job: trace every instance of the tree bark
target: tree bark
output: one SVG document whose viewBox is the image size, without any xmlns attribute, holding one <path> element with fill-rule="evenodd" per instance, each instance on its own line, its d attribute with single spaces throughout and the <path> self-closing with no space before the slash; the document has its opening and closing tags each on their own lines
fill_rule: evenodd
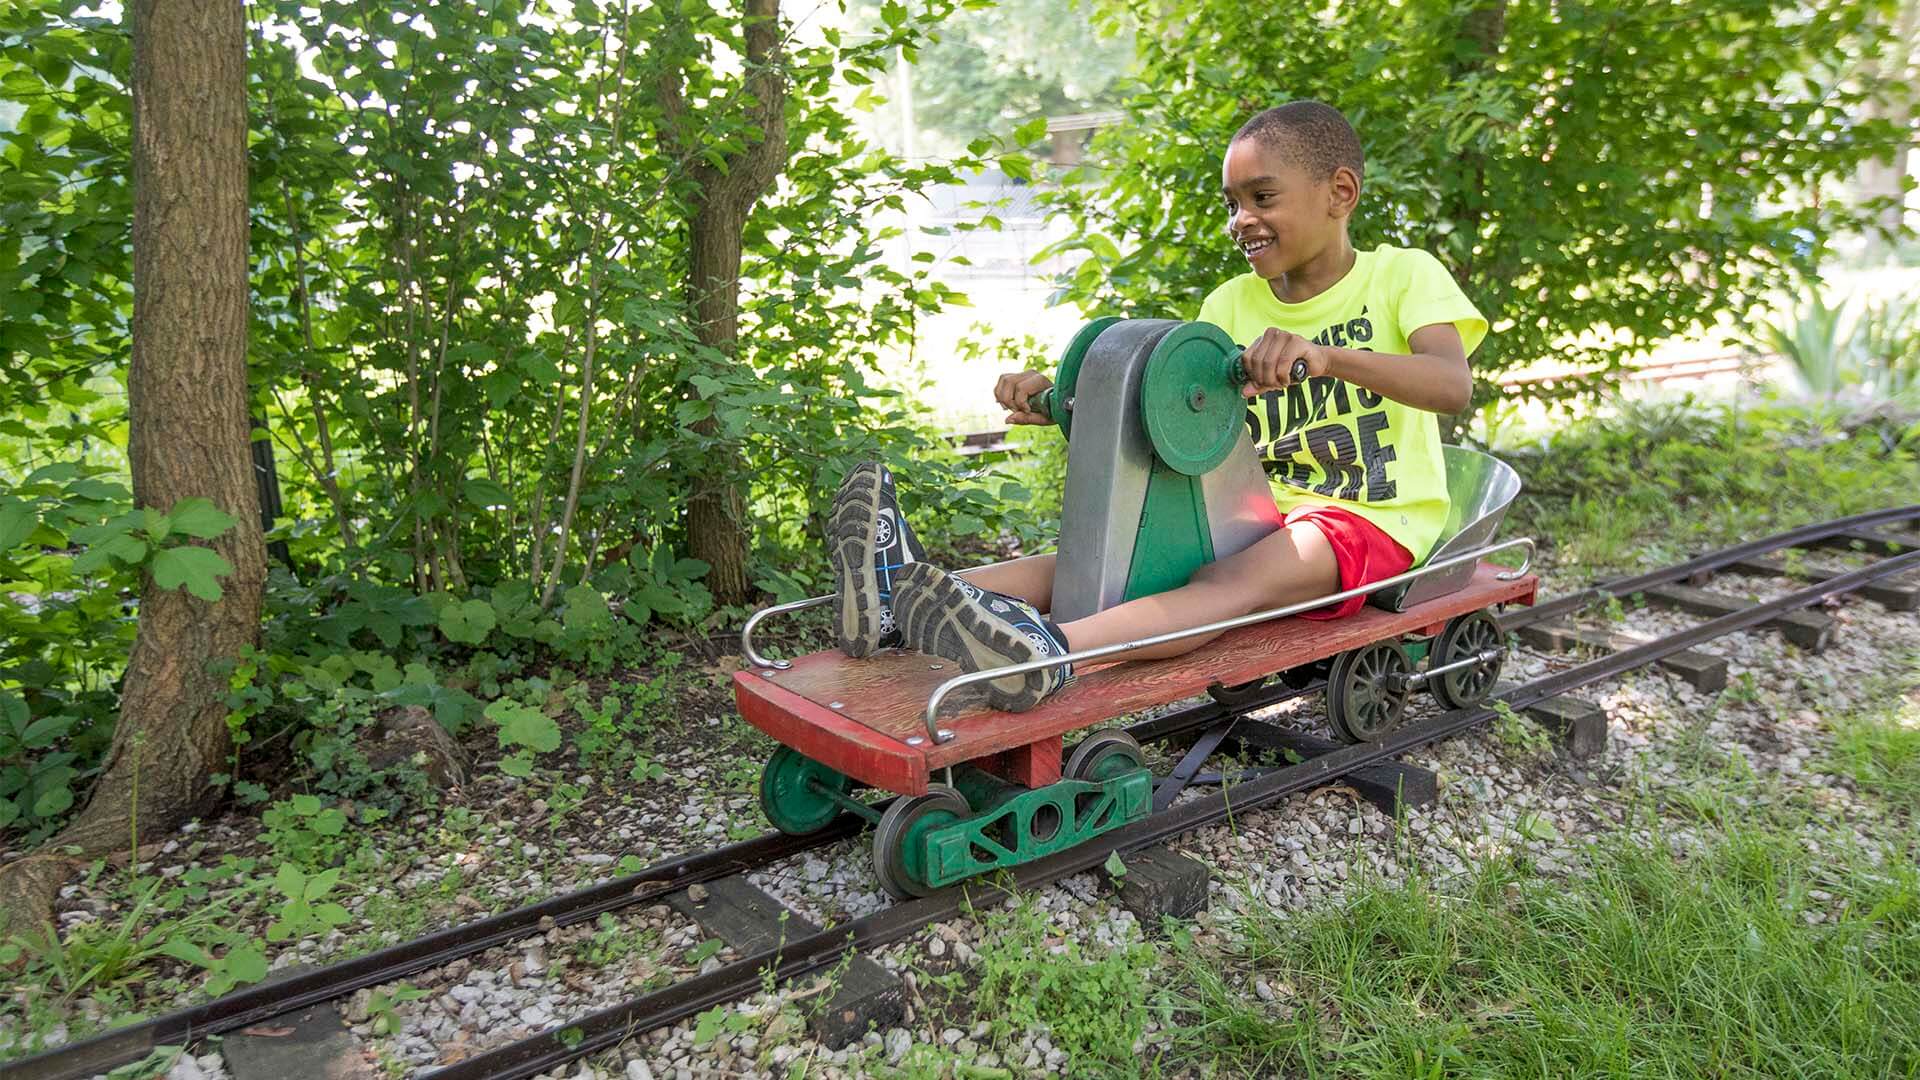
<svg viewBox="0 0 1920 1080">
<path fill-rule="evenodd" d="M 1456 81 L 1475 75 L 1499 54 L 1505 35 L 1506 0 L 1481 0 L 1461 15 L 1453 59 L 1449 66 L 1450 77 Z M 1455 236 L 1463 237 L 1465 254 L 1453 267 L 1454 278 L 1465 290 L 1475 271 L 1472 253 L 1484 221 L 1486 159 L 1478 149 L 1468 145 L 1460 159 L 1475 181 L 1471 194 L 1458 195 L 1441 208 L 1441 217 L 1453 223 Z M 1441 416 L 1439 426 L 1443 442 L 1457 443 L 1471 422 L 1481 398 L 1477 398 L 1465 411 Z M 1498 389 L 1482 383 L 1486 387 L 1496 393 Z"/>
<path fill-rule="evenodd" d="M 43 850 L 0 871 L 0 915 L 31 923 L 44 921 L 67 866 L 137 842 L 137 829 L 166 830 L 207 804 L 209 775 L 224 765 L 228 748 L 226 680 L 214 667 L 259 640 L 265 561 L 249 448 L 246 355 L 248 309 L 245 13 L 237 0 L 137 0 L 132 4 L 134 177 L 132 357 L 129 380 L 129 448 L 135 504 L 167 510 L 185 497 L 205 497 L 235 518 L 235 526 L 211 544 L 234 567 L 213 604 L 148 581 L 141 596 L 137 634 L 124 682 L 121 715 L 100 776 L 84 811 Z"/>
<path fill-rule="evenodd" d="M 784 168 L 789 155 L 785 117 L 786 87 L 778 0 L 746 0 L 745 54 L 750 118 L 764 132 L 760 141 L 726 156 L 721 166 L 706 160 L 679 128 L 687 112 L 681 95 L 681 70 L 670 65 L 659 82 L 663 138 L 699 184 L 690 224 L 688 293 L 700 342 L 732 360 L 737 351 L 740 270 L 746 222 L 754 206 Z M 710 565 L 706 583 L 718 604 L 736 604 L 747 599 L 748 527 L 737 452 L 710 454 L 693 478 L 688 517 L 690 555 Z M 717 421 L 711 417 L 694 425 L 694 430 L 709 437 L 719 432 Z M 683 23 L 669 39 L 684 42 L 689 32 Z"/>
<path fill-rule="evenodd" d="M 1910 96 L 1896 89 L 1895 93 L 1879 95 L 1870 102 L 1866 111 L 1869 119 L 1885 119 L 1908 130 L 1909 141 L 1894 152 L 1890 160 L 1868 160 L 1862 164 L 1855 179 L 1860 198 L 1887 197 L 1894 201 L 1878 215 L 1877 224 L 1888 236 L 1899 235 L 1907 217 L 1904 186 L 1909 170 L 1912 146 L 1920 136 Z M 1894 88 L 1910 88 L 1920 71 L 1915 63 L 1920 46 L 1920 0 L 1903 0 L 1894 16 L 1887 53 L 1868 65 L 1862 75 L 1871 80 L 1884 80 Z M 1882 235 L 1868 236 L 1868 250 L 1883 255 L 1891 252 L 1893 245 Z"/>
</svg>

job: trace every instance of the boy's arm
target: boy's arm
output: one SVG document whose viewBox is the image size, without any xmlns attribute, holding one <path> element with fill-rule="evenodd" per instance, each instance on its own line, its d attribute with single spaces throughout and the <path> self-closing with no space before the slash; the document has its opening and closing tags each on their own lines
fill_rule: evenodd
<svg viewBox="0 0 1920 1080">
<path fill-rule="evenodd" d="M 1299 335 L 1271 328 L 1247 348 L 1241 361 L 1250 378 L 1244 392 L 1248 397 L 1289 385 L 1288 371 L 1294 359 L 1306 359 L 1310 376 L 1330 375 L 1415 408 L 1442 414 L 1463 411 L 1471 401 L 1472 380 L 1459 331 L 1450 322 L 1425 325 L 1409 334 L 1410 354 L 1390 354 L 1320 345 Z"/>
</svg>

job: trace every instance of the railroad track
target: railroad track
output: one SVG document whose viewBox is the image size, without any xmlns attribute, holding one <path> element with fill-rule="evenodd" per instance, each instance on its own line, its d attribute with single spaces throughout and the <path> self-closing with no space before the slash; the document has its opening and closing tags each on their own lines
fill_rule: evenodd
<svg viewBox="0 0 1920 1080">
<path fill-rule="evenodd" d="M 1739 607 L 1678 632 L 1639 643 L 1504 691 L 1484 706 L 1448 712 L 1397 729 L 1380 742 L 1332 748 L 1208 796 L 1180 803 L 1081 847 L 1018 868 L 1013 878 L 1023 890 L 1097 867 L 1113 853 L 1132 853 L 1303 790 L 1374 768 L 1407 752 L 1481 726 L 1505 708 L 1528 708 L 1732 633 L 1753 628 L 1843 593 L 1864 592 L 1899 611 L 1920 605 L 1920 534 L 1884 530 L 1920 523 L 1920 504 L 1829 521 L 1719 550 L 1667 567 L 1602 583 L 1503 617 L 1503 629 L 1545 623 L 1611 597 L 1626 597 L 1682 582 L 1700 582 L 1718 570 L 1806 575 L 1771 553 L 1803 547 L 1852 548 L 1880 560 L 1841 574 L 1816 574 L 1812 584 L 1763 603 Z M 854 835 L 865 824 L 848 814 L 823 832 L 800 838 L 774 834 L 658 864 L 636 873 L 280 981 L 264 984 L 1 1066 L 8 1080 L 72 1080 L 138 1060 L 157 1048 L 222 1034 L 525 938 L 718 879 L 756 870 Z M 766 968 L 783 982 L 831 968 L 851 950 L 871 951 L 961 912 L 967 889 L 955 888 L 741 957 L 734 962 L 427 1074 L 439 1080 L 491 1080 L 532 1076 L 761 990 Z M 1143 742 L 1163 742 L 1319 689 L 1276 686 L 1182 709 L 1127 729 Z M 1888 583 L 1907 574 L 1914 583 L 1895 588 Z"/>
</svg>

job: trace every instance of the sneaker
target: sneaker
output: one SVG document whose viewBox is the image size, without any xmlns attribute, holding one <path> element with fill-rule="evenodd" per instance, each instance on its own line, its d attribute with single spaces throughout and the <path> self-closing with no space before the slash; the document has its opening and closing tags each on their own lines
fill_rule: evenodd
<svg viewBox="0 0 1920 1080">
<path fill-rule="evenodd" d="M 1024 601 L 981 588 L 921 561 L 903 568 L 897 577 L 899 621 L 909 647 L 961 663 L 966 672 L 976 672 L 1070 653 L 1062 631 Z M 988 682 L 988 703 L 994 708 L 1012 712 L 1028 711 L 1073 679 L 1071 665 L 1060 665 Z"/>
<path fill-rule="evenodd" d="M 865 462 L 849 472 L 831 506 L 828 529 L 828 551 L 837 583 L 836 628 L 840 647 L 849 657 L 865 657 L 881 649 L 901 646 L 903 640 L 896 624 L 892 601 L 895 575 L 905 566 L 925 558 L 924 552 L 898 510 L 891 472 L 877 462 Z"/>
</svg>

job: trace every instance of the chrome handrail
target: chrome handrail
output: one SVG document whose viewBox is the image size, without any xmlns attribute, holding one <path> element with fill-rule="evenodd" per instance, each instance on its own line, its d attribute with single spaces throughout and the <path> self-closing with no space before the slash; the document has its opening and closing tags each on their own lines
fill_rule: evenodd
<svg viewBox="0 0 1920 1080">
<path fill-rule="evenodd" d="M 955 735 L 938 727 L 938 711 L 948 695 L 961 687 L 1065 664 L 1094 660 L 1141 648 L 1163 644 L 1202 634 L 1227 630 L 1306 612 L 1357 596 L 1362 596 L 1510 548 L 1524 547 L 1528 555 L 1520 567 L 1497 574 L 1496 579 L 1509 582 L 1528 572 L 1536 544 L 1530 536 L 1460 554 L 1377 582 L 1278 608 L 1128 642 L 954 676 L 941 684 L 931 696 L 924 715 L 928 735 L 936 744 L 950 741 Z"/>
<path fill-rule="evenodd" d="M 752 636 L 755 627 L 769 616 L 803 609 L 827 603 L 837 598 L 838 593 L 834 593 L 759 609 L 748 619 L 741 633 L 741 650 L 743 658 L 749 663 L 757 667 L 784 670 L 791 668 L 791 661 L 783 659 L 770 659 L 760 656 L 753 647 Z M 995 566 L 1008 564 L 1004 562 L 967 568 L 955 573 L 964 576 Z"/>
</svg>

